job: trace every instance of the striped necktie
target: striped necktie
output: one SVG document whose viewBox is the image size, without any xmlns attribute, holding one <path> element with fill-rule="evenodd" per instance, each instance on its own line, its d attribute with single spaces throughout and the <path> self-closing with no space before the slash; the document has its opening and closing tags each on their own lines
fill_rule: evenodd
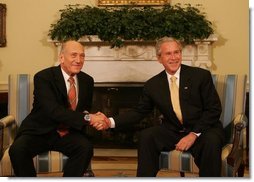
<svg viewBox="0 0 254 182">
<path fill-rule="evenodd" d="M 70 88 L 68 93 L 68 97 L 70 105 L 70 108 L 73 110 L 77 109 L 76 108 L 76 92 L 75 81 L 73 77 L 70 77 L 68 80 L 68 81 L 70 84 Z"/>
<path fill-rule="evenodd" d="M 75 81 L 73 77 L 70 77 L 68 80 L 69 84 L 70 82 L 70 87 L 68 93 L 68 102 L 69 100 L 70 108 L 71 110 L 75 110 L 76 108 L 76 92 Z M 61 137 L 62 137 L 68 134 L 69 132 L 68 126 L 64 125 L 65 124 L 60 124 L 57 130 L 57 131 Z"/>
</svg>

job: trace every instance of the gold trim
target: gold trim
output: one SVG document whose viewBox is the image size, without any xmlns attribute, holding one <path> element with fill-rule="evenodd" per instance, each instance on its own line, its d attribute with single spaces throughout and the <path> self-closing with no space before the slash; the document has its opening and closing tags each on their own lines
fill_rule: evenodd
<svg viewBox="0 0 254 182">
<path fill-rule="evenodd" d="M 0 2 L 0 47 L 5 47 L 6 45 L 6 4 L 1 4 Z"/>
<path fill-rule="evenodd" d="M 168 1 L 170 0 L 98 0 L 98 6 L 113 6 L 130 5 L 132 4 L 137 5 L 163 5 L 170 2 Z"/>
</svg>

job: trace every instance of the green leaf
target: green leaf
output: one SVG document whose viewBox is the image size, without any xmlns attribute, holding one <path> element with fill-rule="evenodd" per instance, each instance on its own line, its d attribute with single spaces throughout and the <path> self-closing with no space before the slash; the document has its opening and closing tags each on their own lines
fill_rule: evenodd
<svg viewBox="0 0 254 182">
<path fill-rule="evenodd" d="M 192 43 L 196 39 L 204 39 L 214 32 L 211 21 L 207 20 L 204 12 L 201 12 L 202 5 L 199 4 L 194 7 L 189 4 L 182 5 L 180 4 L 173 5 L 168 4 L 161 7 L 163 8 L 154 8 L 149 6 L 141 7 L 130 6 L 103 8 L 78 5 L 67 5 L 65 9 L 59 10 L 60 14 L 60 19 L 55 23 L 51 25 L 48 35 L 54 40 L 62 41 L 70 39 L 74 39 L 77 40 L 83 36 L 88 35 L 97 35 L 103 41 L 111 43 L 111 47 L 120 47 L 124 44 L 124 40 L 146 40 L 153 41 L 164 36 L 171 36 L 181 40 L 185 43 Z"/>
</svg>

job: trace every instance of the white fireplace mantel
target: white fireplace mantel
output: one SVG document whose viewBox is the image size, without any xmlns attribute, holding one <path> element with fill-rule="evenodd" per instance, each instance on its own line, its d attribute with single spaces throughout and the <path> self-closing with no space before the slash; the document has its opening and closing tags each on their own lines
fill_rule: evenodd
<svg viewBox="0 0 254 182">
<path fill-rule="evenodd" d="M 85 47 L 85 62 L 84 66 L 82 70 L 87 73 L 93 77 L 96 83 L 107 82 L 144 82 L 164 69 L 161 64 L 157 62 L 154 45 L 155 45 L 155 42 L 141 42 L 135 41 L 129 42 L 125 42 L 125 46 L 118 48 L 110 48 L 110 45 L 106 43 L 101 41 L 97 36 L 90 36 L 88 37 L 84 37 L 79 40 Z M 207 39 L 194 41 L 196 42 L 192 45 L 188 45 L 183 48 L 183 64 L 204 68 L 209 70 L 212 64 L 212 43 L 218 40 L 216 35 L 212 35 Z M 52 41 L 57 47 L 58 53 L 59 53 L 61 45 L 60 42 Z"/>
</svg>

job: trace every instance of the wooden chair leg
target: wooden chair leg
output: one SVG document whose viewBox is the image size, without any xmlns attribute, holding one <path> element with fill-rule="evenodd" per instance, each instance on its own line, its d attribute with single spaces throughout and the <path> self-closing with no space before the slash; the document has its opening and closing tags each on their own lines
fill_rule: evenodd
<svg viewBox="0 0 254 182">
<path fill-rule="evenodd" d="M 185 173 L 184 172 L 180 172 L 180 175 L 181 177 L 185 177 Z"/>
<path fill-rule="evenodd" d="M 238 178 L 239 177 L 243 177 L 244 175 L 245 166 L 244 162 L 242 162 L 239 167 L 237 171 Z"/>
</svg>

